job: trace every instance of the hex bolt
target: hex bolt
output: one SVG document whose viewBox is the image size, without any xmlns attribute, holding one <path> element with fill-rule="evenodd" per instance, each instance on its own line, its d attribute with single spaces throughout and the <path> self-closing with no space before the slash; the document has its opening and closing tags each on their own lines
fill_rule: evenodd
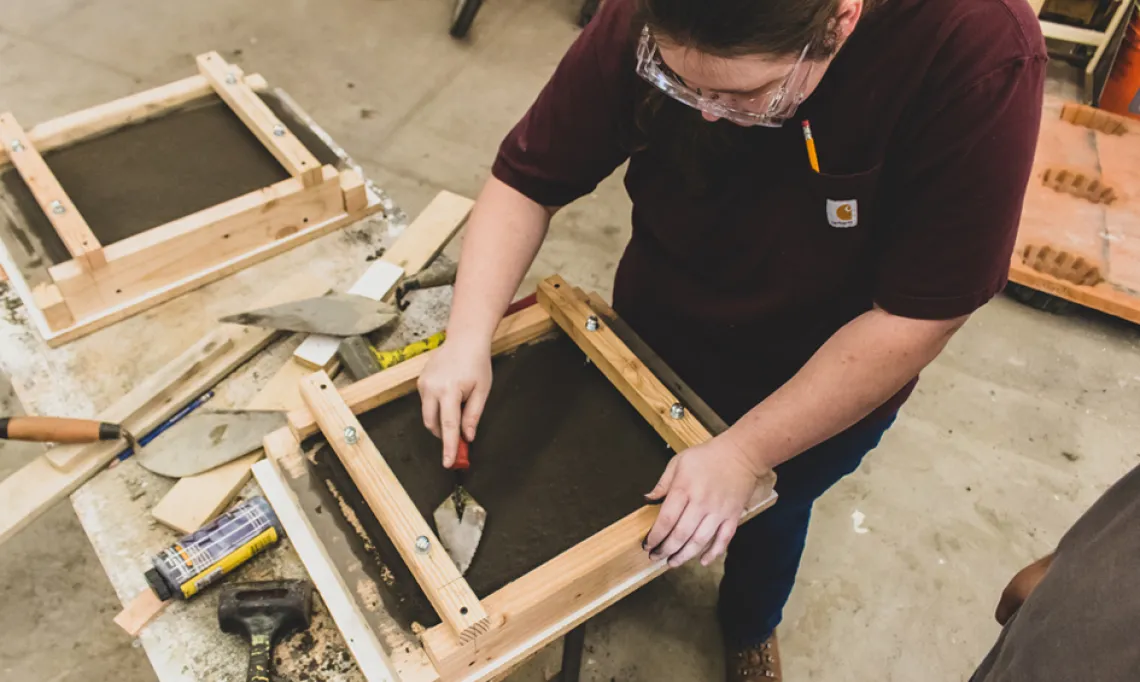
<svg viewBox="0 0 1140 682">
<path fill-rule="evenodd" d="M 10 147 L 11 151 L 16 152 L 21 152 L 24 148 L 20 140 L 14 138 L 10 143 Z"/>
<path fill-rule="evenodd" d="M 284 126 L 280 124 L 275 124 L 272 130 L 274 136 L 278 137 L 282 137 L 286 135 L 286 130 Z"/>
<path fill-rule="evenodd" d="M 673 419 L 678 420 L 682 419 L 685 415 L 685 410 L 684 406 L 680 403 L 674 403 L 670 408 L 670 415 Z"/>
<path fill-rule="evenodd" d="M 55 214 L 62 214 L 66 212 L 66 209 L 62 203 L 58 200 L 54 200 L 49 204 L 51 211 Z"/>
<path fill-rule="evenodd" d="M 237 83 L 237 77 L 232 73 L 227 73 L 224 81 L 228 84 L 233 85 Z"/>
<path fill-rule="evenodd" d="M 343 434 L 345 442 L 350 445 L 355 445 L 358 441 L 358 437 L 357 430 L 351 426 L 345 427 Z"/>
<path fill-rule="evenodd" d="M 418 536 L 415 541 L 415 547 L 416 551 L 422 554 L 426 554 L 430 550 L 431 546 L 430 540 L 425 536 Z"/>
<path fill-rule="evenodd" d="M 595 315 L 590 315 L 587 319 L 585 325 L 585 330 L 592 332 L 597 331 L 600 327 L 599 318 Z"/>
</svg>

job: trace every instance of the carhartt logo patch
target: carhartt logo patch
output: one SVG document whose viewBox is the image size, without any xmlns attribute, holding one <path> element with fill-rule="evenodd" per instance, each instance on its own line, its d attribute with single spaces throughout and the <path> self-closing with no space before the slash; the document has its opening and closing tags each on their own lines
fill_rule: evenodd
<svg viewBox="0 0 1140 682">
<path fill-rule="evenodd" d="M 829 224 L 833 227 L 840 228 L 848 228 L 858 225 L 858 205 L 856 200 L 839 201 L 827 199 L 827 212 Z"/>
</svg>

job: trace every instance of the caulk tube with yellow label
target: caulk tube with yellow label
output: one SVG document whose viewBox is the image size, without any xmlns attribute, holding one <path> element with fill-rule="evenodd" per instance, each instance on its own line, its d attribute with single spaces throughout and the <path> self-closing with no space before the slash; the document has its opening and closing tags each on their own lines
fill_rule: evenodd
<svg viewBox="0 0 1140 682">
<path fill-rule="evenodd" d="M 188 599 L 219 580 L 249 559 L 280 540 L 284 535 L 284 530 L 265 497 L 257 496 L 232 509 L 158 554 L 152 560 L 153 568 L 144 573 L 147 581 L 158 597 L 165 601 L 175 596 Z"/>
</svg>

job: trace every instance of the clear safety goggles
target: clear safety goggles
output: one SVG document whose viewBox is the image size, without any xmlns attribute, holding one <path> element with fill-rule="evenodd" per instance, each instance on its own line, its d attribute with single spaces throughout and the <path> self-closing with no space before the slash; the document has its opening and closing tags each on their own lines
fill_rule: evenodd
<svg viewBox="0 0 1140 682">
<path fill-rule="evenodd" d="M 675 100 L 708 114 L 744 126 L 780 127 L 792 117 L 805 96 L 806 85 L 811 75 L 814 64 L 805 60 L 812 44 L 805 46 L 795 64 L 779 85 L 751 95 L 744 96 L 730 93 L 707 92 L 688 86 L 662 59 L 658 47 L 649 30 L 644 27 L 638 47 L 636 70 L 639 76 Z"/>
</svg>

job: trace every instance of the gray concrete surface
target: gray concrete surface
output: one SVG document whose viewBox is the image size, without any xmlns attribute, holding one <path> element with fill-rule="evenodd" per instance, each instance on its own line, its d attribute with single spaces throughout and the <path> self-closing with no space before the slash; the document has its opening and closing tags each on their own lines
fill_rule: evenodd
<svg viewBox="0 0 1140 682">
<path fill-rule="evenodd" d="M 1050 549 L 1065 529 L 1107 486 L 1140 461 L 1140 336 L 1136 328 L 1097 315 L 1050 316 L 1001 298 L 981 310 L 929 371 L 899 422 L 860 471 L 836 487 L 818 504 L 801 576 L 781 630 L 786 675 L 792 681 L 965 680 L 998 631 L 991 616 L 997 594 L 1015 569 Z M 12 110 L 25 125 L 192 74 L 194 54 L 211 49 L 286 88 L 414 216 L 441 187 L 473 196 L 485 179 L 498 141 L 534 97 L 575 32 L 576 2 L 569 0 L 489 0 L 468 42 L 454 42 L 445 35 L 451 0 L 200 0 L 189 4 L 144 0 L 4 0 L 0 13 L 0 110 Z M 154 679 L 144 656 L 109 622 L 118 605 L 68 506 L 61 505 L 0 549 L 0 681 L 108 679 L 130 682 Z M 600 616 L 590 630 L 583 680 L 717 680 L 723 666 L 712 608 L 717 572 L 682 568 Z M 528 282 L 557 271 L 585 287 L 608 291 L 614 266 L 628 234 L 628 201 L 616 177 L 559 216 Z M 557 662 L 556 646 L 511 677 L 519 682 L 541 681 Z M 35 447 L 0 445 L 0 477 L 33 455 Z M 0 414 L 18 409 L 0 397 Z"/>
</svg>

